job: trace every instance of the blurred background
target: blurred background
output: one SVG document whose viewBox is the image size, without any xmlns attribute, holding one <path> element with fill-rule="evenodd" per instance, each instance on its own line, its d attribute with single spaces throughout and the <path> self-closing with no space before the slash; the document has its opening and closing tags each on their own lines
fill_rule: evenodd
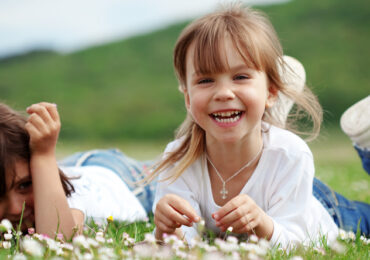
<svg viewBox="0 0 370 260">
<path fill-rule="evenodd" d="M 175 42 L 181 30 L 193 19 L 215 9 L 219 3 L 226 3 L 231 1 L 203 0 L 172 1 L 168 0 L 102 0 L 63 0 L 0 0 L 0 100 L 21 111 L 34 102 L 47 101 L 57 103 L 62 122 L 59 146 L 60 156 L 77 150 L 101 147 L 118 147 L 136 158 L 145 159 L 153 158 L 162 151 L 185 116 L 184 100 L 177 89 L 177 83 L 172 66 L 172 53 Z M 321 137 L 311 145 L 317 162 L 318 174 L 325 180 L 347 193 L 348 182 L 355 183 L 354 189 L 362 191 L 350 196 L 370 201 L 369 182 L 349 141 L 341 132 L 339 126 L 340 115 L 353 103 L 370 94 L 370 0 L 294 0 L 288 1 L 266 0 L 243 1 L 267 13 L 280 37 L 285 53 L 300 60 L 306 68 L 307 82 L 318 96 L 325 111 L 324 125 Z"/>
</svg>

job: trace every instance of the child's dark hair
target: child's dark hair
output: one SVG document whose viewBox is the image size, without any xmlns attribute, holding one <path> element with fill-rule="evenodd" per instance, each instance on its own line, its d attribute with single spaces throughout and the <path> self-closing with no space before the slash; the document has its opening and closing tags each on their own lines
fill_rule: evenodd
<svg viewBox="0 0 370 260">
<path fill-rule="evenodd" d="M 12 178 L 14 182 L 15 172 L 15 166 L 16 162 L 21 161 L 29 162 L 30 160 L 31 154 L 29 146 L 29 135 L 25 127 L 27 121 L 25 116 L 4 104 L 0 103 L 0 198 L 4 196 L 7 191 L 6 178 Z M 70 196 L 74 189 L 67 176 L 59 169 L 59 173 L 63 188 L 66 196 Z"/>
</svg>

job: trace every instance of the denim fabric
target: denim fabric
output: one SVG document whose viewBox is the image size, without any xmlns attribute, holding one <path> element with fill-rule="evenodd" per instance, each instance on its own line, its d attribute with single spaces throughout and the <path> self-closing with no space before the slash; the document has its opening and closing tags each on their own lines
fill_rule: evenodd
<svg viewBox="0 0 370 260">
<path fill-rule="evenodd" d="M 362 161 L 362 165 L 366 172 L 370 175 L 370 149 L 367 148 L 363 149 L 355 145 L 356 146 L 354 146 L 360 157 Z"/>
<path fill-rule="evenodd" d="M 110 169 L 120 177 L 127 185 L 140 201 L 143 206 L 148 213 L 151 212 L 154 200 L 156 180 L 152 181 L 149 185 L 144 186 L 135 183 L 145 177 L 144 172 L 145 168 L 150 167 L 154 162 L 140 162 L 127 156 L 117 149 L 109 149 L 107 150 L 94 150 L 75 153 L 59 162 L 60 167 L 61 166 L 100 166 Z"/>
<path fill-rule="evenodd" d="M 370 206 L 369 204 L 357 201 L 352 201 L 347 199 L 341 195 L 335 192 L 319 180 L 315 178 L 313 184 L 313 194 L 322 204 L 327 210 L 331 216 L 338 227 L 344 230 L 349 231 L 357 232 L 358 225 L 359 223 L 359 230 L 362 235 L 369 237 L 370 233 Z"/>
</svg>

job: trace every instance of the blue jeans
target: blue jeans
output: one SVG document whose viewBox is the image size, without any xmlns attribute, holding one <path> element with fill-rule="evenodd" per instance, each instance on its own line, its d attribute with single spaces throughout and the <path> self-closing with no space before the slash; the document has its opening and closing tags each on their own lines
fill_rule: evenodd
<svg viewBox="0 0 370 260">
<path fill-rule="evenodd" d="M 359 147 L 355 145 L 355 148 L 362 161 L 362 165 L 366 172 L 370 175 L 370 150 L 368 148 L 362 149 Z"/>
<path fill-rule="evenodd" d="M 322 204 L 327 210 L 334 220 L 338 227 L 347 231 L 352 231 L 356 234 L 358 227 L 361 234 L 370 237 L 370 205 L 362 202 L 349 200 L 337 193 L 332 190 L 322 182 L 315 178 L 313 184 L 313 194 Z M 366 149 L 362 149 L 356 146 L 355 147 L 362 161 L 363 167 L 367 172 L 370 176 L 370 150 Z"/>
<path fill-rule="evenodd" d="M 152 211 L 152 207 L 154 200 L 154 196 L 156 181 L 152 181 L 149 185 L 144 186 L 137 183 L 136 182 L 143 179 L 145 176 L 144 170 L 152 165 L 154 162 L 140 162 L 127 156 L 117 149 L 110 149 L 108 150 L 94 150 L 75 153 L 59 162 L 59 165 L 64 166 L 101 166 L 110 169 L 120 177 L 126 184 L 130 190 L 134 193 L 148 213 Z"/>
<path fill-rule="evenodd" d="M 347 199 L 341 195 L 335 192 L 326 185 L 319 180 L 314 177 L 313 188 L 313 194 L 321 203 L 326 209 L 331 216 L 338 227 L 344 230 L 348 231 L 352 231 L 356 234 L 358 227 L 361 234 L 370 237 L 370 206 L 369 204 L 357 201 L 352 201 Z"/>
</svg>

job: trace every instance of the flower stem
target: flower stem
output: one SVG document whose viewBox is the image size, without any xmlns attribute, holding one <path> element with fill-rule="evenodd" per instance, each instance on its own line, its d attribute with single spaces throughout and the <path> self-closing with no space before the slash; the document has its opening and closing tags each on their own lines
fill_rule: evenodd
<svg viewBox="0 0 370 260">
<path fill-rule="evenodd" d="M 25 201 L 24 201 L 22 206 L 22 210 L 20 220 L 17 228 L 16 235 L 16 246 L 15 251 L 18 252 L 19 252 L 19 245 L 20 235 L 20 231 L 22 223 L 24 211 L 25 209 Z"/>
</svg>

